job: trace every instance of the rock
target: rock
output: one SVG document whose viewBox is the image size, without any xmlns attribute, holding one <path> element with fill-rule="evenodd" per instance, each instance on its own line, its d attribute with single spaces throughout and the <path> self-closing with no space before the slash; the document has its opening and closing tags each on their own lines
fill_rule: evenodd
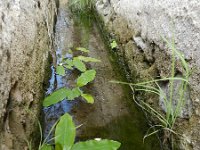
<svg viewBox="0 0 200 150">
<path fill-rule="evenodd" d="M 48 64 L 49 50 L 51 50 L 51 37 L 53 34 L 53 28 L 55 19 L 56 5 L 54 0 L 17 0 L 13 1 L 5 0 L 0 2 L 0 105 L 0 149 L 21 150 L 27 145 L 26 140 L 30 142 L 31 140 L 31 136 L 36 129 L 41 105 L 40 101 L 43 97 L 43 86 L 47 72 L 46 68 Z M 37 139 L 35 136 L 33 140 Z"/>
<path fill-rule="evenodd" d="M 192 101 L 191 101 L 189 88 L 188 86 L 184 92 L 183 90 L 184 96 L 184 97 L 181 101 L 181 98 L 180 98 L 182 82 L 177 80 L 174 81 L 173 96 L 172 105 L 172 109 L 171 111 L 175 112 L 176 109 L 179 103 L 181 105 L 181 109 L 179 115 L 178 113 L 178 117 L 183 118 L 187 118 L 187 119 L 191 117 L 192 113 Z M 161 90 L 162 89 L 164 93 L 167 98 L 167 102 L 169 103 L 170 95 L 170 83 L 168 83 L 163 86 L 161 86 Z M 167 110 L 167 106 L 165 106 L 165 101 L 166 101 L 163 96 L 160 96 L 160 100 L 159 103 L 161 108 L 166 112 Z"/>
<path fill-rule="evenodd" d="M 131 73 L 135 73 L 137 75 L 132 75 L 135 80 L 145 77 L 147 70 L 153 66 L 155 67 L 150 75 L 150 78 L 156 78 L 156 69 L 159 77 L 169 77 L 171 73 L 171 60 L 172 54 L 170 48 L 160 36 L 166 37 L 170 41 L 174 35 L 176 49 L 179 50 L 185 57 L 185 59 L 190 68 L 195 68 L 189 80 L 189 88 L 185 95 L 187 100 L 186 108 L 182 111 L 181 115 L 187 123 L 182 126 L 179 126 L 180 122 L 177 122 L 177 129 L 183 133 L 187 132 L 189 137 L 191 137 L 191 143 L 184 141 L 185 143 L 182 149 L 188 149 L 188 146 L 194 149 L 199 149 L 200 143 L 198 132 L 190 133 L 193 131 L 199 131 L 200 127 L 197 120 L 190 124 L 189 120 L 194 120 L 199 117 L 198 113 L 200 109 L 200 102 L 197 100 L 200 96 L 200 81 L 199 77 L 200 73 L 200 61 L 199 57 L 200 53 L 200 21 L 199 17 L 200 11 L 200 4 L 198 0 L 165 0 L 161 1 L 149 0 L 150 1 L 142 0 L 110 0 L 110 4 L 106 6 L 113 10 L 112 15 L 108 14 L 107 16 L 111 15 L 110 20 L 107 19 L 105 24 L 110 33 L 115 33 L 119 45 L 122 45 L 121 53 L 125 54 L 125 60 L 129 67 Z M 181 64 L 180 59 L 177 59 L 177 64 L 175 67 L 176 73 L 183 73 L 184 71 Z M 134 40 L 133 47 L 139 47 L 134 49 L 134 52 L 126 49 L 131 48 L 130 44 L 132 40 Z M 105 18 L 100 10 L 99 5 L 96 5 L 97 11 L 103 19 Z M 109 1 L 97 0 L 97 2 L 103 5 Z M 168 91 L 168 83 L 163 88 L 163 90 Z M 160 106 L 165 109 L 163 105 Z M 175 101 L 174 105 L 176 105 Z"/>
</svg>

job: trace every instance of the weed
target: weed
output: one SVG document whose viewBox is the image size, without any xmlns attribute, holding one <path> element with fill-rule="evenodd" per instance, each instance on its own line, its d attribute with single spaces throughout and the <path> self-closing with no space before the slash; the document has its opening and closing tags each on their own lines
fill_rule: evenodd
<svg viewBox="0 0 200 150">
<path fill-rule="evenodd" d="M 114 49 L 118 47 L 116 46 L 118 46 L 116 41 L 114 40 L 110 43 L 111 49 Z"/>
<path fill-rule="evenodd" d="M 66 98 L 68 99 L 66 100 L 73 100 L 78 97 L 80 96 L 85 99 L 88 103 L 94 103 L 94 98 L 89 94 L 83 93 L 85 92 L 81 90 L 82 87 L 86 85 L 90 82 L 93 81 L 96 75 L 96 71 L 93 69 L 87 70 L 85 63 L 90 62 L 100 62 L 100 60 L 90 57 L 80 55 L 71 59 L 72 58 L 63 58 L 63 59 L 62 63 L 58 64 L 56 68 L 56 73 L 61 76 L 65 76 L 66 71 L 76 69 L 80 72 L 80 76 L 76 79 L 76 85 L 75 87 L 71 89 L 64 87 L 59 89 L 55 91 L 44 99 L 43 104 L 44 108 L 57 103 L 61 101 Z M 71 116 L 67 113 L 62 116 L 61 116 L 59 121 L 58 123 L 56 122 L 54 126 L 51 128 L 50 132 L 43 142 L 42 141 L 42 129 L 40 124 L 39 124 L 41 136 L 41 142 L 40 140 L 39 150 L 53 150 L 53 146 L 49 144 L 47 140 L 49 136 L 55 127 L 55 137 L 50 140 L 55 140 L 55 149 L 58 150 L 89 150 L 87 149 L 97 150 L 101 149 L 106 150 L 117 150 L 120 146 L 121 144 L 119 142 L 105 139 L 106 140 L 91 140 L 83 142 L 74 143 L 75 141 L 76 129 L 73 121 Z M 79 47 L 74 50 L 79 51 L 82 53 L 87 53 L 90 51 L 82 47 Z M 73 53 L 72 50 L 71 53 Z"/>
<path fill-rule="evenodd" d="M 99 149 L 106 150 L 117 150 L 120 146 L 121 145 L 119 142 L 111 140 L 103 140 L 99 139 L 91 140 L 83 142 L 73 143 L 75 142 L 76 128 L 73 121 L 71 116 L 67 113 L 60 117 L 60 120 L 56 126 L 55 133 L 55 149 L 58 150 L 86 150 L 90 149 L 95 150 L 101 150 Z M 51 145 L 45 144 L 44 144 L 40 150 L 53 150 L 53 148 Z"/>
<path fill-rule="evenodd" d="M 73 57 L 73 59 L 65 58 L 64 57 L 62 63 L 58 64 L 58 65 L 56 68 L 56 73 L 61 76 L 65 76 L 66 69 L 67 70 L 71 70 L 75 69 L 80 70 L 78 71 L 82 73 L 80 75 L 76 80 L 76 86 L 72 89 L 71 89 L 64 87 L 59 89 L 55 91 L 44 99 L 43 104 L 44 107 L 48 107 L 49 106 L 57 103 L 61 101 L 66 98 L 68 99 L 66 100 L 73 100 L 78 97 L 80 96 L 84 99 L 89 103 L 94 103 L 94 99 L 92 96 L 92 95 L 85 93 L 81 90 L 81 88 L 94 80 L 96 75 L 96 71 L 93 69 L 87 70 L 85 63 L 90 62 L 100 62 L 100 60 L 90 57 L 80 55 L 76 57 Z M 79 47 L 74 50 L 76 51 L 80 51 L 83 53 L 87 53 L 90 51 L 82 47 Z"/>
<path fill-rule="evenodd" d="M 167 134 L 167 138 L 172 142 L 172 150 L 174 145 L 172 141 L 173 141 L 173 135 L 181 135 L 174 131 L 174 126 L 176 122 L 177 118 L 180 114 L 185 105 L 185 99 L 184 95 L 187 89 L 189 81 L 189 78 L 191 74 L 191 70 L 190 70 L 186 61 L 185 60 L 183 55 L 175 48 L 175 45 L 174 38 L 171 43 L 165 38 L 163 38 L 172 52 L 171 72 L 171 76 L 167 78 L 156 79 L 144 82 L 136 83 L 128 83 L 124 82 L 112 81 L 111 82 L 129 85 L 134 93 L 136 92 L 134 91 L 141 91 L 150 93 L 155 94 L 163 98 L 164 99 L 164 103 L 166 110 L 166 114 L 162 114 L 147 103 L 143 101 L 136 101 L 134 95 L 133 98 L 136 104 L 156 118 L 157 118 L 159 122 L 158 124 L 153 126 L 148 130 L 146 136 L 145 134 L 144 139 L 154 134 L 164 130 L 164 134 L 165 132 Z M 181 77 L 175 77 L 175 71 L 176 55 L 178 60 L 179 58 L 182 65 L 183 70 L 182 75 Z M 178 89 L 178 95 L 175 96 L 179 98 L 175 100 L 177 103 L 174 107 L 173 102 L 174 100 L 175 102 L 174 95 L 175 81 L 179 80 L 181 83 Z M 169 83 L 169 94 L 166 93 L 160 86 L 160 82 L 164 82 L 162 81 L 168 81 Z M 151 132 L 149 131 L 154 130 Z"/>
<path fill-rule="evenodd" d="M 87 11 L 92 9 L 94 5 L 96 0 L 69 0 L 69 5 L 73 12 L 74 11 L 80 11 L 78 12 L 83 11 Z"/>
</svg>

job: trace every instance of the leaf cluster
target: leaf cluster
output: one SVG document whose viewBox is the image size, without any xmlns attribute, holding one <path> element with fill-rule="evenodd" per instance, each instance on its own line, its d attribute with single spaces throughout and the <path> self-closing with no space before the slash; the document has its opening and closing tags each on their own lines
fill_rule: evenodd
<svg viewBox="0 0 200 150">
<path fill-rule="evenodd" d="M 73 100 L 78 97 L 80 96 L 85 99 L 88 103 L 94 103 L 94 99 L 92 96 L 92 95 L 84 93 L 81 89 L 81 88 L 94 80 L 96 76 L 96 71 L 93 69 L 87 70 L 86 65 L 85 63 L 90 62 L 100 62 L 100 60 L 90 57 L 82 56 L 84 55 L 80 55 L 76 57 L 71 58 L 73 59 L 65 58 L 63 59 L 62 63 L 58 64 L 58 65 L 56 68 L 56 73 L 61 76 L 65 76 L 67 71 L 70 70 L 76 69 L 80 71 L 80 75 L 76 80 L 76 87 L 75 87 L 72 89 L 71 89 L 64 87 L 59 89 L 55 91 L 44 99 L 43 104 L 44 107 L 48 107 L 49 106 L 57 103 L 65 99 L 69 100 Z M 74 50 L 84 53 L 88 53 L 90 51 L 85 48 L 81 47 L 79 47 Z"/>
<path fill-rule="evenodd" d="M 94 80 L 96 75 L 96 71 L 93 69 L 87 70 L 85 63 L 88 62 L 100 62 L 100 60 L 90 57 L 88 57 L 80 55 L 81 56 L 73 57 L 73 59 L 63 59 L 63 62 L 59 64 L 56 68 L 56 73 L 61 76 L 65 76 L 66 71 L 76 69 L 80 71 L 80 75 L 76 80 L 76 85 L 77 86 L 72 89 L 68 89 L 70 88 L 63 87 L 55 91 L 44 99 L 43 104 L 44 107 L 47 107 L 57 103 L 65 99 L 69 100 L 73 100 L 78 97 L 80 96 L 84 98 L 88 103 L 94 103 L 94 98 L 89 94 L 85 94 L 81 89 L 81 88 Z M 117 150 L 120 146 L 121 144 L 119 142 L 111 140 L 106 140 L 108 139 L 103 140 L 99 139 L 100 140 L 91 140 L 83 142 L 73 143 L 75 142 L 76 128 L 71 116 L 67 113 L 60 117 L 59 123 L 55 123 L 50 132 L 52 132 L 54 127 L 55 127 L 55 150 L 90 150 L 88 149 L 95 150 Z M 48 144 L 47 144 L 46 140 L 47 138 L 42 142 L 44 143 L 40 142 L 39 150 L 53 150 L 53 146 Z M 74 49 L 80 51 L 83 53 L 87 53 L 90 51 L 86 49 L 81 47 Z M 41 125 L 40 128 L 41 133 L 42 133 L 41 129 Z M 42 139 L 42 134 L 41 137 Z"/>
<path fill-rule="evenodd" d="M 67 113 L 60 118 L 60 120 L 56 126 L 55 133 L 55 150 L 96 150 L 117 150 L 120 146 L 121 145 L 120 143 L 116 141 L 110 140 L 105 139 L 105 140 L 100 139 L 90 140 L 82 142 L 79 142 L 75 143 L 76 128 L 71 116 Z M 43 144 L 40 149 L 41 150 L 53 150 L 53 148 L 52 146 L 47 144 Z"/>
</svg>

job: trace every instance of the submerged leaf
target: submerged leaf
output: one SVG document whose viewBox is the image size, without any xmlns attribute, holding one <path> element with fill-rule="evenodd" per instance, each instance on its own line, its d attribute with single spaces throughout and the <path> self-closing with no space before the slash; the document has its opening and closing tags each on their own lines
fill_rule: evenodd
<svg viewBox="0 0 200 150">
<path fill-rule="evenodd" d="M 55 131 L 55 140 L 56 150 L 71 150 L 72 145 L 73 146 L 75 138 L 75 134 L 76 132 L 74 123 L 71 116 L 67 113 L 63 115 L 60 119 L 60 120 L 57 125 Z"/>
<path fill-rule="evenodd" d="M 86 72 L 82 73 L 80 77 L 79 76 L 77 80 L 77 84 L 80 88 L 81 87 L 94 80 L 94 79 L 96 75 L 96 71 L 94 70 L 87 70 Z"/>
<path fill-rule="evenodd" d="M 61 101 L 66 98 L 66 94 L 69 90 L 65 88 L 61 88 L 55 91 L 44 99 L 43 104 L 44 107 L 48 107 L 49 106 L 57 103 Z"/>
<path fill-rule="evenodd" d="M 93 99 L 92 95 L 88 94 L 82 94 L 81 96 L 89 103 L 93 104 L 94 102 L 94 97 Z"/>
<path fill-rule="evenodd" d="M 84 63 L 80 60 L 76 58 L 73 59 L 73 64 L 76 68 L 82 72 L 85 72 L 86 71 L 86 67 Z"/>
<path fill-rule="evenodd" d="M 77 47 L 76 50 L 77 50 L 88 53 L 90 51 L 85 48 L 81 47 Z"/>
<path fill-rule="evenodd" d="M 99 140 L 101 141 L 93 140 L 88 140 L 90 141 L 80 142 L 76 143 L 72 148 L 71 150 L 117 150 L 120 146 L 121 144 L 119 142 L 110 140 Z"/>
<path fill-rule="evenodd" d="M 60 65 L 56 67 L 56 73 L 59 75 L 64 76 L 65 74 L 65 70 L 63 66 L 61 65 Z"/>
<path fill-rule="evenodd" d="M 101 61 L 95 58 L 82 56 L 77 56 L 79 57 L 74 57 L 82 61 L 87 62 L 101 62 Z"/>
</svg>

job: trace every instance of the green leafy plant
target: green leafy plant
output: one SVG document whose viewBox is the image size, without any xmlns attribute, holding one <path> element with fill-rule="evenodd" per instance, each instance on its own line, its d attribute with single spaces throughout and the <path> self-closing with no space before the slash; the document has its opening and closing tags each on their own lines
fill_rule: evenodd
<svg viewBox="0 0 200 150">
<path fill-rule="evenodd" d="M 118 46 L 116 41 L 114 40 L 110 43 L 111 49 L 114 49 L 118 47 L 116 46 Z"/>
<path fill-rule="evenodd" d="M 65 70 L 63 66 L 61 65 L 57 66 L 56 69 L 57 74 L 58 74 L 62 76 L 66 75 L 65 74 Z"/>
<path fill-rule="evenodd" d="M 78 97 L 80 96 L 85 99 L 88 103 L 94 103 L 94 99 L 92 96 L 92 95 L 84 93 L 81 89 L 81 87 L 85 86 L 90 82 L 91 82 L 95 79 L 96 73 L 97 72 L 93 69 L 87 70 L 85 63 L 88 62 L 100 62 L 100 60 L 90 57 L 80 55 L 76 57 L 74 57 L 71 59 L 67 58 L 67 59 L 64 58 L 62 63 L 58 64 L 58 65 L 56 68 L 56 73 L 59 75 L 64 76 L 67 69 L 73 70 L 75 68 L 81 72 L 80 76 L 77 78 L 76 83 L 76 87 L 75 87 L 71 89 L 63 87 L 55 91 L 44 99 L 43 104 L 44 107 L 48 107 L 49 106 L 57 103 L 61 101 L 66 98 L 68 100 L 73 100 Z M 77 47 L 79 48 L 74 49 L 83 53 L 87 53 L 90 51 L 82 47 Z"/>
<path fill-rule="evenodd" d="M 102 140 L 103 139 L 89 140 L 84 142 L 80 142 L 74 143 L 75 142 L 76 128 L 71 116 L 67 113 L 60 117 L 60 120 L 56 126 L 55 133 L 55 150 L 96 150 L 117 150 L 120 146 L 121 145 L 119 142 L 111 140 L 106 140 L 108 139 Z M 53 147 L 50 145 L 44 144 L 41 150 L 53 150 Z"/>
<path fill-rule="evenodd" d="M 111 82 L 115 83 L 126 84 L 130 86 L 133 92 L 137 91 L 141 91 L 158 95 L 164 99 L 164 104 L 166 108 L 166 114 L 164 114 L 158 111 L 151 106 L 147 103 L 143 101 L 139 101 L 135 100 L 135 97 L 133 96 L 134 101 L 142 108 L 148 112 L 153 116 L 159 121 L 158 124 L 155 125 L 150 128 L 149 129 L 144 137 L 144 139 L 160 131 L 164 130 L 170 140 L 173 141 L 172 136 L 173 136 L 173 134 L 177 135 L 181 135 L 174 131 L 174 126 L 176 122 L 177 118 L 180 114 L 185 105 L 185 99 L 184 95 L 187 89 L 189 82 L 189 78 L 191 74 L 191 70 L 190 70 L 188 65 L 184 58 L 183 54 L 181 54 L 175 47 L 175 45 L 174 38 L 171 43 L 165 38 L 163 38 L 172 52 L 171 74 L 171 76 L 169 77 L 158 79 L 137 83 L 128 83 L 124 82 L 112 81 Z M 176 58 L 180 60 L 183 69 L 181 77 L 175 77 L 175 70 Z M 178 95 L 175 96 L 179 98 L 177 100 L 176 98 L 177 105 L 176 103 L 175 107 L 173 101 L 175 101 L 174 96 L 175 92 L 174 91 L 175 86 L 174 88 L 175 81 L 180 81 L 181 83 L 178 89 Z M 169 94 L 164 91 L 160 86 L 160 82 L 164 82 L 162 81 L 168 81 L 169 83 Z M 172 150 L 173 148 L 173 142 L 172 143 Z"/>
<path fill-rule="evenodd" d="M 77 86 L 80 87 L 81 87 L 88 84 L 89 82 L 93 81 L 96 75 L 96 71 L 94 70 L 88 70 L 86 71 L 79 76 L 77 80 Z"/>
<path fill-rule="evenodd" d="M 78 77 L 76 81 L 76 85 L 74 88 L 70 89 L 64 87 L 59 89 L 55 91 L 44 99 L 43 104 L 44 108 L 49 106 L 57 103 L 61 101 L 66 98 L 68 99 L 66 100 L 73 100 L 78 97 L 81 96 L 89 103 L 94 103 L 94 99 L 91 94 L 86 94 L 81 90 L 81 86 L 82 87 L 93 81 L 96 75 L 96 71 L 93 69 L 87 70 L 85 63 L 88 62 L 100 62 L 100 60 L 90 57 L 88 57 L 80 55 L 81 56 L 73 57 L 73 59 L 66 59 L 64 58 L 62 63 L 59 64 L 56 68 L 56 73 L 61 76 L 65 76 L 66 69 L 70 69 L 71 70 L 75 68 L 81 72 L 80 76 Z M 55 125 L 52 127 L 49 134 L 44 141 L 40 140 L 39 150 L 52 150 L 54 149 L 52 145 L 47 144 L 47 139 L 50 134 L 53 130 L 55 128 L 55 137 L 52 139 L 55 139 L 55 150 L 90 150 L 88 149 L 95 150 L 117 150 L 120 146 L 121 144 L 119 142 L 105 139 L 106 140 L 97 139 L 99 140 L 91 140 L 83 142 L 73 143 L 75 142 L 76 128 L 73 121 L 71 116 L 67 113 L 61 117 L 58 123 L 56 123 L 56 129 Z M 79 47 L 74 50 L 77 50 L 83 53 L 87 53 L 90 51 L 86 49 L 81 47 Z M 40 125 L 41 140 L 42 138 L 42 129 Z"/>
</svg>

